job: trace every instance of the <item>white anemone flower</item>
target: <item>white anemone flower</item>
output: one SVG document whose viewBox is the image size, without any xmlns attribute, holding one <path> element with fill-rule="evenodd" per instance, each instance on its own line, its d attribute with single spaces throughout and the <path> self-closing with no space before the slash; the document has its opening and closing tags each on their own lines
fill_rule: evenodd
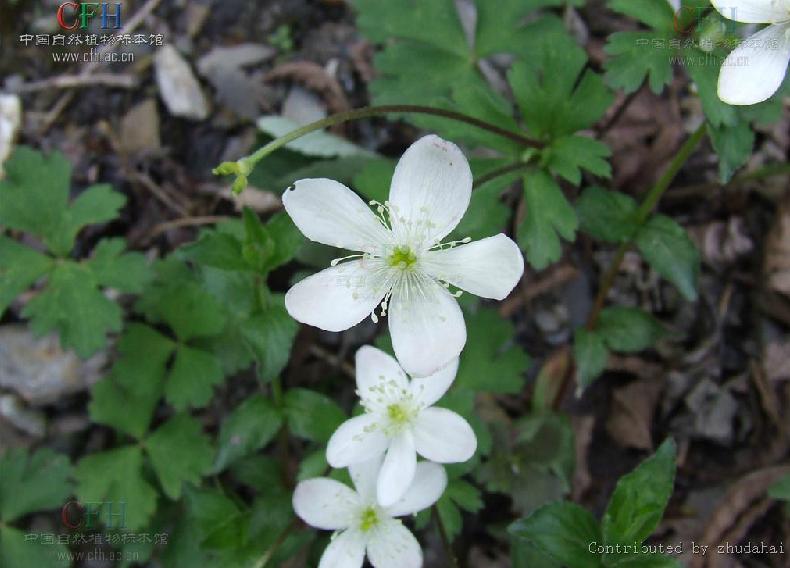
<svg viewBox="0 0 790 568">
<path fill-rule="evenodd" d="M 383 506 L 390 506 L 404 496 L 416 475 L 417 453 L 429 461 L 441 463 L 458 463 L 466 461 L 473 456 L 477 446 L 475 434 L 466 420 L 456 413 L 446 409 L 431 406 L 443 396 L 454 380 L 458 366 L 458 358 L 432 376 L 409 380 L 395 359 L 384 352 L 371 346 L 364 346 L 356 352 L 356 388 L 366 412 L 342 423 L 329 440 L 327 448 L 327 461 L 332 466 L 338 468 L 351 466 L 386 454 L 376 484 L 377 500 Z"/>
<path fill-rule="evenodd" d="M 740 22 L 757 24 L 766 23 L 770 25 L 745 40 L 741 45 L 731 52 L 722 65 L 718 82 L 718 95 L 721 100 L 732 105 L 752 105 L 765 101 L 775 93 L 783 83 L 790 58 L 790 0 L 711 0 L 715 9 L 726 18 Z"/>
<path fill-rule="evenodd" d="M 503 233 L 468 244 L 468 240 L 439 244 L 458 224 L 469 205 L 472 187 L 472 176 L 467 160 L 456 145 L 430 134 L 413 143 L 398 162 L 392 181 L 388 201 L 377 206 L 378 215 L 355 193 L 340 183 L 329 179 L 302 179 L 285 192 L 282 199 L 285 209 L 301 232 L 311 240 L 360 253 L 333 262 L 331 267 L 301 281 L 289 290 L 285 298 L 286 310 L 298 321 L 329 331 L 341 331 L 356 325 L 369 315 L 377 322 L 375 310 L 381 304 L 383 316 L 389 307 L 389 326 L 394 350 L 403 367 L 412 375 L 425 376 L 434 372 L 459 355 L 466 341 L 466 329 L 463 316 L 455 297 L 447 290 L 450 285 L 482 297 L 502 300 L 509 294 L 523 274 L 524 261 L 517 245 Z"/>
<path fill-rule="evenodd" d="M 366 554 L 374 568 L 420 568 L 423 563 L 422 551 L 417 540 L 397 517 L 414 514 L 433 505 L 443 493 L 447 484 L 447 477 L 443 468 L 435 463 L 426 462 L 418 463 L 413 483 L 401 500 L 389 507 L 382 507 L 376 502 L 375 485 L 381 459 L 375 459 L 349 468 L 356 492 L 344 484 L 330 478 L 315 478 L 298 483 L 293 496 L 293 506 L 296 514 L 308 524 L 320 529 L 337 531 L 321 557 L 319 568 L 361 568 Z"/>
</svg>

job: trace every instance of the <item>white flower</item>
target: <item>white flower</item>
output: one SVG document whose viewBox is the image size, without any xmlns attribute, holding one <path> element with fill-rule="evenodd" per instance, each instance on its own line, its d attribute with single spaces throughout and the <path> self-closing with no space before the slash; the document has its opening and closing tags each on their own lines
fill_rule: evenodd
<svg viewBox="0 0 790 568">
<path fill-rule="evenodd" d="M 403 497 L 415 475 L 418 454 L 431 461 L 442 463 L 455 463 L 467 461 L 474 455 L 477 443 L 474 433 L 466 420 L 451 410 L 432 407 L 450 387 L 458 368 L 458 359 L 454 359 L 447 366 L 431 376 L 409 380 L 395 359 L 382 351 L 370 346 L 364 346 L 356 352 L 356 371 L 357 391 L 366 412 L 344 422 L 330 438 L 327 449 L 327 462 L 337 468 L 364 462 L 386 453 L 376 485 L 377 500 L 383 506 L 391 505 Z"/>
<path fill-rule="evenodd" d="M 752 105 L 767 100 L 779 89 L 783 82 L 790 57 L 790 0 L 710 0 L 715 8 L 723 17 L 743 23 L 766 23 L 770 25 L 748 38 L 726 58 L 721 69 L 718 82 L 718 95 L 721 100 L 732 105 Z"/>
<path fill-rule="evenodd" d="M 523 273 L 523 258 L 516 244 L 503 234 L 455 247 L 457 243 L 439 244 L 458 224 L 470 202 L 472 177 L 468 162 L 457 146 L 430 134 L 415 142 L 403 155 L 394 172 L 388 201 L 378 206 L 379 217 L 352 191 L 340 183 L 326 179 L 303 179 L 282 196 L 285 209 L 299 229 L 311 240 L 358 252 L 355 259 L 337 264 L 303 280 L 289 290 L 285 299 L 286 309 L 296 320 L 330 331 L 342 331 L 355 325 L 371 314 L 376 321 L 375 309 L 381 304 L 383 316 L 389 306 L 389 325 L 394 350 L 404 369 L 416 377 L 431 374 L 459 355 L 466 341 L 466 327 L 457 301 L 446 288 L 447 283 L 479 296 L 501 300 L 509 294 Z"/>
<path fill-rule="evenodd" d="M 356 491 L 337 481 L 327 478 L 315 478 L 298 483 L 293 496 L 293 506 L 297 515 L 310 525 L 321 529 L 337 531 L 320 559 L 319 568 L 361 568 L 366 553 L 371 564 L 376 568 L 419 568 L 423 562 L 422 552 L 419 544 L 410 531 L 396 517 L 412 514 L 429 507 L 439 499 L 447 484 L 446 474 L 442 466 L 425 461 L 417 465 L 413 483 L 401 500 L 389 507 L 383 507 L 376 503 L 375 484 L 381 459 L 375 459 L 349 468 Z"/>
<path fill-rule="evenodd" d="M 667 0 L 670 5 L 675 13 L 677 13 L 681 8 L 681 4 L 682 0 Z"/>
</svg>

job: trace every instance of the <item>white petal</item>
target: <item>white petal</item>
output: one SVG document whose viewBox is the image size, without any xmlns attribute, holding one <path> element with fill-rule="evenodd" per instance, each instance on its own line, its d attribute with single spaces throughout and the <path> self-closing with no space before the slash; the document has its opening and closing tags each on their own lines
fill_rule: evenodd
<svg viewBox="0 0 790 568">
<path fill-rule="evenodd" d="M 417 466 L 413 482 L 402 499 L 386 510 L 388 515 L 394 517 L 414 514 L 431 506 L 439 499 L 445 490 L 448 482 L 446 472 L 441 465 L 431 462 L 419 462 Z"/>
<path fill-rule="evenodd" d="M 294 285 L 285 296 L 286 309 L 294 319 L 327 331 L 343 331 L 355 325 L 370 315 L 383 298 L 387 291 L 385 282 L 372 266 L 370 260 L 352 260 L 327 269 L 308 277 Z"/>
<path fill-rule="evenodd" d="M 390 302 L 389 325 L 394 352 L 403 369 L 412 377 L 423 377 L 436 372 L 460 354 L 466 341 L 466 328 L 462 313 L 455 298 L 442 286 L 426 276 L 414 274 L 411 282 L 401 283 L 394 288 Z"/>
<path fill-rule="evenodd" d="M 352 525 L 354 514 L 361 504 L 358 494 L 347 486 L 335 480 L 327 478 L 314 478 L 299 483 L 295 489 L 292 501 L 295 513 L 308 524 L 319 529 L 330 530 L 344 529 Z"/>
<path fill-rule="evenodd" d="M 681 9 L 681 0 L 668 0 L 668 2 L 672 8 L 674 13 Z"/>
<path fill-rule="evenodd" d="M 732 105 L 752 105 L 767 100 L 778 90 L 784 79 L 790 57 L 790 24 L 777 24 L 768 27 L 747 39 L 726 58 L 721 68 L 718 84 L 718 94 L 721 100 Z"/>
<path fill-rule="evenodd" d="M 432 407 L 422 411 L 417 418 L 413 429 L 415 445 L 418 453 L 426 459 L 439 463 L 458 463 L 467 461 L 474 455 L 477 444 L 476 437 L 471 427 L 466 420 L 456 413 L 443 408 Z"/>
<path fill-rule="evenodd" d="M 459 358 L 455 358 L 438 371 L 426 377 L 420 378 L 414 378 L 411 382 L 410 389 L 415 398 L 425 407 L 431 406 L 436 402 L 445 394 L 452 384 L 457 373 L 459 362 Z"/>
<path fill-rule="evenodd" d="M 303 234 L 311 240 L 336 247 L 357 251 L 378 252 L 383 244 L 390 242 L 391 234 L 361 198 L 351 190 L 339 182 L 327 179 L 305 179 L 295 182 L 293 189 L 286 190 L 282 197 L 283 204 L 288 214 Z"/>
<path fill-rule="evenodd" d="M 438 242 L 457 226 L 469 205 L 472 186 L 472 174 L 465 156 L 457 146 L 434 135 L 428 135 L 418 140 L 409 147 L 396 166 L 392 181 L 389 198 L 391 208 L 391 224 L 399 242 L 411 244 L 419 248 L 427 248 Z"/>
<path fill-rule="evenodd" d="M 365 503 L 372 503 L 376 501 L 376 487 L 379 474 L 384 457 L 384 451 L 381 454 L 369 460 L 355 464 L 349 465 L 349 472 L 357 492 Z"/>
<path fill-rule="evenodd" d="M 347 530 L 335 536 L 325 550 L 320 560 L 319 568 L 360 568 L 363 566 L 366 543 L 362 535 L 357 530 Z"/>
<path fill-rule="evenodd" d="M 343 423 L 332 435 L 327 446 L 327 462 L 334 468 L 346 467 L 352 464 L 364 462 L 384 453 L 387 447 L 388 439 L 378 426 L 378 417 L 372 414 L 364 414 L 352 418 Z"/>
<path fill-rule="evenodd" d="M 370 562 L 374 568 L 420 568 L 423 563 L 422 551 L 418 542 L 411 532 L 398 520 L 390 519 L 382 523 L 371 537 L 367 546 L 367 552 Z"/>
<path fill-rule="evenodd" d="M 392 439 L 380 472 L 377 485 L 377 501 L 383 507 L 388 507 L 401 499 L 406 492 L 414 477 L 416 466 L 416 452 L 413 438 L 409 431 L 404 431 Z"/>
<path fill-rule="evenodd" d="M 747 23 L 776 23 L 790 20 L 790 1 L 786 0 L 711 0 L 712 5 L 720 14 L 726 18 L 740 22 Z"/>
<path fill-rule="evenodd" d="M 478 296 L 500 300 L 504 299 L 512 290 L 518 282 L 524 270 L 524 261 L 520 250 L 514 241 L 502 233 L 472 243 L 448 249 L 427 252 L 423 261 L 424 270 L 432 276 Z"/>
<path fill-rule="evenodd" d="M 367 345 L 360 348 L 356 353 L 355 360 L 357 389 L 360 397 L 366 405 L 375 408 L 381 408 L 386 406 L 389 398 L 386 394 L 395 394 L 399 391 L 407 391 L 409 386 L 407 377 L 396 360 L 388 354 L 381 350 Z"/>
</svg>

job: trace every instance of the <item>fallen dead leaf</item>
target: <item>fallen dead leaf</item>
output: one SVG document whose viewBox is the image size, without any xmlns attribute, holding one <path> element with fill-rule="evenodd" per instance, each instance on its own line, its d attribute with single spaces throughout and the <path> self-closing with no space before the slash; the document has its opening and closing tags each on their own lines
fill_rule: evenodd
<svg viewBox="0 0 790 568">
<path fill-rule="evenodd" d="M 652 422 L 658 400 L 664 386 L 662 382 L 654 379 L 641 379 L 632 382 L 625 386 L 614 390 L 612 394 L 612 406 L 606 424 L 607 431 L 618 444 L 625 447 L 648 450 L 653 449 L 652 430 Z"/>
<path fill-rule="evenodd" d="M 788 194 L 778 209 L 774 224 L 767 237 L 766 245 L 765 270 L 769 288 L 790 296 L 790 194 Z"/>
<path fill-rule="evenodd" d="M 304 86 L 321 94 L 326 102 L 328 109 L 333 113 L 349 110 L 350 105 L 342 87 L 335 77 L 330 74 L 320 65 L 307 61 L 295 61 L 281 64 L 265 75 L 265 81 L 292 80 Z"/>
<path fill-rule="evenodd" d="M 783 381 L 790 380 L 790 340 L 786 340 L 781 342 L 773 342 L 768 344 L 764 350 L 763 359 L 763 368 L 769 381 Z"/>
<path fill-rule="evenodd" d="M 588 463 L 588 454 L 592 439 L 595 423 L 595 418 L 592 414 L 588 416 L 572 416 L 572 426 L 574 433 L 576 463 L 572 483 L 573 487 L 572 491 L 573 501 L 578 502 L 590 486 L 592 481 Z"/>
<path fill-rule="evenodd" d="M 716 268 L 728 265 L 753 250 L 754 244 L 748 233 L 742 218 L 738 217 L 732 217 L 726 222 L 718 221 L 695 227 L 688 228 L 690 235 L 700 250 L 705 261 Z"/>
<path fill-rule="evenodd" d="M 149 98 L 133 107 L 123 118 L 121 122 L 121 134 L 118 142 L 121 148 L 128 153 L 152 151 L 160 148 L 160 139 L 159 120 L 156 102 L 153 98 Z"/>
<path fill-rule="evenodd" d="M 156 78 L 161 96 L 169 111 L 172 115 L 201 121 L 209 115 L 208 103 L 189 65 L 174 47 L 170 45 L 165 45 L 156 52 L 155 59 Z"/>
</svg>

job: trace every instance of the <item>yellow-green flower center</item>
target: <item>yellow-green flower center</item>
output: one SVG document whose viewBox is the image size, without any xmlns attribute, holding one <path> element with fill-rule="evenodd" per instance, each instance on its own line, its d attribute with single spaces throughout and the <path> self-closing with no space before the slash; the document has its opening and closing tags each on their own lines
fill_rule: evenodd
<svg viewBox="0 0 790 568">
<path fill-rule="evenodd" d="M 398 404 L 390 404 L 387 408 L 387 414 L 392 423 L 400 425 L 405 423 L 409 420 L 410 416 L 408 411 L 402 406 Z"/>
<path fill-rule="evenodd" d="M 387 258 L 389 266 L 404 270 L 409 268 L 415 264 L 417 260 L 416 254 L 407 246 L 396 246 L 388 258 Z"/>
<path fill-rule="evenodd" d="M 377 512 L 374 507 L 368 507 L 362 512 L 360 522 L 360 529 L 362 532 L 366 532 L 372 529 L 378 524 L 379 520 Z"/>
</svg>

